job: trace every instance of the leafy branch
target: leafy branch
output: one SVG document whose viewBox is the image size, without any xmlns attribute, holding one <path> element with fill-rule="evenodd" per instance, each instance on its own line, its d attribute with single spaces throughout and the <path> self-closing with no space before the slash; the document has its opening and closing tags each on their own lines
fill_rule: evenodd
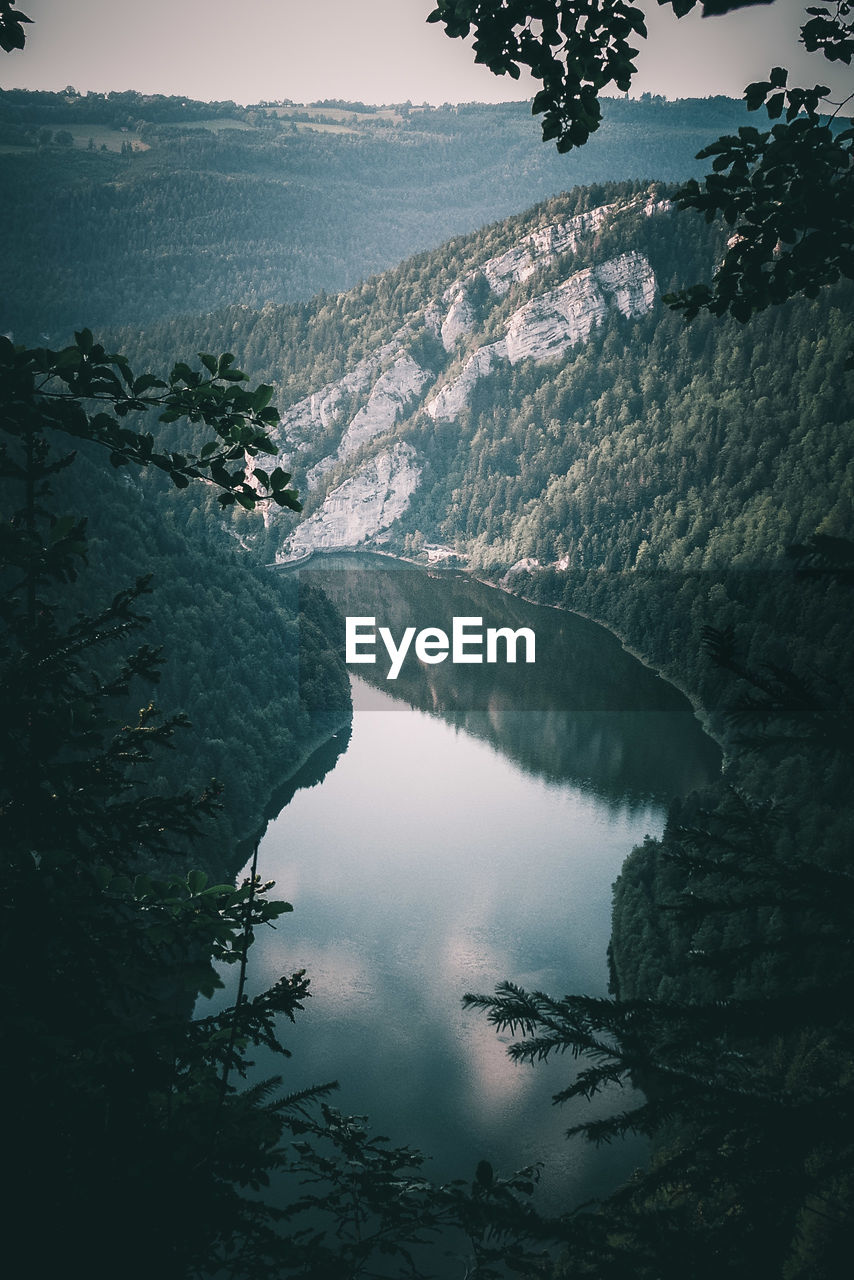
<svg viewBox="0 0 854 1280">
<path fill-rule="evenodd" d="M 32 20 L 16 8 L 12 0 L 0 0 L 0 49 L 7 52 L 24 48 L 26 36 L 23 28 L 25 24 L 30 24 Z"/>
<path fill-rule="evenodd" d="M 0 336 L 0 397 L 8 410 L 7 433 L 24 441 L 33 430 L 56 430 L 72 438 L 86 440 L 107 450 L 113 466 L 151 465 L 165 472 L 177 488 L 186 488 L 192 480 L 203 480 L 220 488 L 219 502 L 225 507 L 237 503 L 250 511 L 262 500 L 299 512 L 302 508 L 295 490 L 289 487 L 291 475 L 278 467 L 269 472 L 253 462 L 259 456 L 277 453 L 268 433 L 279 421 L 278 411 L 272 406 L 273 388 L 265 384 L 246 389 L 247 375 L 234 367 L 234 355 L 199 354 L 202 371 L 178 361 L 165 380 L 151 373 L 135 375 L 125 355 L 106 352 L 87 328 L 75 334 L 75 343 L 58 351 L 17 346 Z M 211 428 L 215 434 L 197 453 L 160 449 L 153 433 L 128 426 L 129 414 L 157 412 L 161 425 L 182 419 Z M 23 473 L 23 465 L 7 458 L 5 474 Z"/>
<path fill-rule="evenodd" d="M 724 258 L 710 284 L 702 283 L 667 296 L 664 300 L 690 320 L 703 310 L 745 321 L 755 312 L 800 293 L 810 296 L 841 278 L 854 279 L 854 243 L 851 210 L 854 205 L 854 129 L 833 127 L 843 102 L 830 114 L 830 88 L 819 83 L 812 88 L 787 88 L 788 71 L 776 66 L 765 81 L 749 85 L 744 96 L 751 112 L 764 107 L 774 124 L 768 131 L 746 126 L 706 147 L 696 158 L 712 160 L 712 170 L 701 183 L 691 179 L 676 195 L 678 208 L 698 210 L 711 222 L 721 216 L 733 229 Z M 634 40 L 647 38 L 643 12 L 622 0 L 441 0 L 426 20 L 443 23 L 448 37 L 465 38 L 474 33 L 475 61 L 486 64 L 494 74 L 518 77 L 524 67 L 541 86 L 533 99 L 532 112 L 543 115 L 543 140 L 554 140 L 561 154 L 586 143 L 601 123 L 600 94 L 611 86 L 628 93 L 636 70 Z M 834 4 L 808 7 L 800 38 L 807 51 L 848 67 L 854 57 L 854 8 L 849 0 L 835 0 Z M 720 15 L 770 0 L 703 0 L 702 16 Z M 681 18 L 694 9 L 700 0 L 658 0 Z"/>
</svg>

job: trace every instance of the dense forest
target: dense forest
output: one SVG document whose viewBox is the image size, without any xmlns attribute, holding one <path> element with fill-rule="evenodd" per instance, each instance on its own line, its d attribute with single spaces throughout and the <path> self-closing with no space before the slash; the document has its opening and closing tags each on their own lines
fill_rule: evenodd
<svg viewBox="0 0 854 1280">
<path fill-rule="evenodd" d="M 850 907 L 850 570 L 845 541 L 852 515 L 851 295 L 844 285 L 754 317 L 748 327 L 706 316 L 687 326 L 658 300 L 646 314 L 608 316 L 559 360 L 500 364 L 482 377 L 453 421 L 424 411 L 436 388 L 452 383 L 479 347 L 500 337 L 510 318 L 568 276 L 630 251 L 644 255 L 663 294 L 707 277 L 727 232 L 666 210 L 667 189 L 626 184 L 577 191 L 418 258 L 346 295 L 259 312 L 229 309 L 202 320 L 202 341 L 227 340 L 254 375 L 274 381 L 284 404 L 326 389 L 382 345 L 405 352 L 429 373 L 428 385 L 391 423 L 348 455 L 339 453 L 344 430 L 366 401 L 365 387 L 343 400 L 339 418 L 301 443 L 292 461 L 299 479 L 338 448 L 333 465 L 307 495 L 307 517 L 395 440 L 411 445 L 422 465 L 420 485 L 381 545 L 424 562 L 437 544 L 482 575 L 537 600 L 575 609 L 603 621 L 689 692 L 727 751 L 723 790 L 676 806 L 664 837 L 633 852 L 616 887 L 612 963 L 613 1004 L 558 1002 L 509 990 L 480 1002 L 500 1027 L 529 1033 L 517 1051 L 532 1058 L 569 1046 L 599 1062 L 570 1091 L 596 1090 L 603 1079 L 632 1078 L 647 1090 L 644 1113 L 589 1130 L 595 1140 L 634 1126 L 655 1135 L 652 1169 L 599 1213 L 578 1216 L 561 1275 L 829 1275 L 851 1240 L 849 1026 L 840 1006 L 850 975 L 846 939 Z M 456 285 L 535 231 L 605 204 L 617 210 L 589 239 L 496 295 L 472 289 L 474 321 L 446 350 L 428 317 Z M 250 558 L 270 559 L 286 543 L 295 519 L 240 512 L 232 524 Z M 189 336 L 186 321 L 123 336 L 150 357 Z"/>
<path fill-rule="evenodd" d="M 200 790 L 214 777 L 222 788 L 221 811 L 207 829 L 205 869 L 218 878 L 234 875 L 245 858 L 247 844 L 262 826 L 270 797 L 306 755 L 347 718 L 349 699 L 347 675 L 335 642 L 335 613 L 321 595 L 292 581 L 272 580 L 262 567 L 247 565 L 215 512 L 216 498 L 210 493 L 197 509 L 171 500 L 169 482 L 127 473 L 104 474 L 102 459 L 91 449 L 81 451 L 72 470 L 55 485 L 62 511 L 88 513 L 87 563 L 79 587 L 102 604 L 147 572 L 153 576 L 142 610 L 149 619 L 148 642 L 162 648 L 165 658 L 153 695 L 160 706 L 189 713 L 190 729 L 176 735 L 151 778 L 152 788 L 165 794 L 182 785 Z"/>
<path fill-rule="evenodd" d="M 680 179 L 701 170 L 694 153 L 713 136 L 736 126 L 744 117 L 744 104 L 725 98 L 668 103 L 659 99 L 609 102 L 597 152 L 562 160 L 536 144 L 537 128 L 527 104 L 392 108 L 368 111 L 359 104 L 238 107 L 231 103 L 205 104 L 126 93 L 76 95 L 7 90 L 0 93 L 0 207 L 9 238 L 0 274 L 0 330 L 12 330 L 19 341 L 62 341 L 83 324 L 100 331 L 121 323 L 146 324 L 169 315 L 207 311 L 234 302 L 256 307 L 346 289 L 412 254 L 530 205 L 571 185 L 616 178 Z"/>
<path fill-rule="evenodd" d="M 207 387 L 190 373 L 117 391 L 119 440 L 156 432 L 141 469 L 113 446 L 107 468 L 94 414 L 60 451 L 45 425 L 57 378 L 75 405 L 88 403 L 94 354 L 88 329 L 59 354 L 0 347 L 4 399 L 2 621 L 4 888 L 4 1006 L 15 1052 L 4 1057 L 15 1185 L 10 1207 L 38 1275 L 86 1258 L 90 1275 L 188 1276 L 356 1276 L 372 1265 L 420 1274 L 420 1244 L 449 1229 L 463 1236 L 466 1272 L 650 1280 L 761 1276 L 813 1280 L 840 1273 L 854 1236 L 850 988 L 851 703 L 852 323 L 850 286 L 838 285 L 738 324 L 703 315 L 686 328 L 660 297 L 708 276 L 726 248 L 728 229 L 673 212 L 666 183 L 689 175 L 698 146 L 742 121 L 741 103 L 609 100 L 598 148 L 558 161 L 534 145 L 527 107 L 367 108 L 358 102 L 206 104 L 128 94 L 82 95 L 0 94 L 0 195 L 7 229 L 1 325 L 22 342 L 68 342 L 73 325 L 95 325 L 139 367 L 164 373 L 181 354 L 226 350 L 287 416 L 389 346 L 368 380 L 350 382 L 321 430 L 273 434 L 305 500 L 304 519 L 246 499 L 222 511 L 215 484 L 185 485 L 181 462 L 158 469 L 159 450 L 203 451 Z M 435 1189 L 420 1175 L 421 1157 L 373 1138 L 360 1119 L 312 1109 L 333 1085 L 282 1098 L 279 1081 L 239 1088 L 253 1046 L 278 1044 L 277 1018 L 294 1020 L 309 991 L 303 972 L 246 1001 L 242 985 L 253 931 L 286 913 L 254 872 L 237 888 L 225 882 L 248 853 L 272 790 L 347 708 L 330 602 L 263 568 L 381 451 L 400 446 L 418 461 L 418 484 L 381 546 L 426 564 L 436 548 L 496 585 L 600 619 L 688 692 L 727 753 L 721 789 L 674 804 L 666 832 L 631 853 L 615 889 L 610 1001 L 500 989 L 494 997 L 471 995 L 525 1061 L 566 1053 L 569 1098 L 617 1081 L 643 1086 L 640 1108 L 580 1128 L 594 1142 L 636 1130 L 652 1138 L 651 1165 L 607 1202 L 546 1223 L 528 1209 L 533 1172 L 502 1179 L 483 1161 L 473 1182 Z M 611 307 L 556 359 L 495 360 L 451 417 L 428 412 L 431 394 L 459 382 L 474 357 L 567 280 L 624 261 L 648 263 L 656 284 L 646 306 Z M 575 240 L 495 289 L 484 267 L 525 239 L 608 206 Z M 373 386 L 400 358 L 426 381 L 378 430 L 342 447 Z M 148 639 L 169 649 L 157 701 L 191 710 L 195 733 L 160 730 L 138 687 L 157 667 L 154 649 L 127 650 L 149 613 Z M 236 1008 L 192 1022 L 192 998 L 217 986 L 212 960 L 241 971 Z M 276 1210 L 257 1195 L 280 1168 L 320 1189 Z M 156 386 L 187 399 L 184 412 L 142 419 L 139 399 Z M 438 322 L 463 281 L 466 320 L 447 341 Z M 214 827 L 213 773 L 225 784 L 225 821 Z M 153 596 L 128 585 L 154 568 Z M 115 673 L 101 654 L 125 645 Z M 243 461 L 242 424 L 228 459 Z"/>
<path fill-rule="evenodd" d="M 385 342 L 411 353 L 431 379 L 398 420 L 330 470 L 320 486 L 306 488 L 306 472 L 338 445 L 347 420 L 367 401 L 364 388 L 324 430 L 319 424 L 291 457 L 310 514 L 328 493 L 395 438 L 411 443 L 424 463 L 420 486 L 382 544 L 415 557 L 425 543 L 447 544 L 464 563 L 497 579 L 518 564 L 514 587 L 543 600 L 574 606 L 605 620 L 705 702 L 712 703 L 699 643 L 711 598 L 717 626 L 734 625 L 754 655 L 779 656 L 786 641 L 806 645 L 805 628 L 820 646 L 843 638 L 836 604 L 828 621 L 811 601 L 802 617 L 777 609 L 776 588 L 791 590 L 786 549 L 815 535 L 843 537 L 852 515 L 851 414 L 845 366 L 852 339 L 848 292 L 842 286 L 755 317 L 748 332 L 732 321 L 700 317 L 688 326 L 658 301 L 646 316 L 608 318 L 557 362 L 526 360 L 497 368 L 479 381 L 454 421 L 435 419 L 423 410 L 437 387 L 451 383 L 475 351 L 500 335 L 507 318 L 565 277 L 630 250 L 649 260 L 661 294 L 705 276 L 720 250 L 723 232 L 689 216 L 646 216 L 646 199 L 664 200 L 666 188 L 625 185 L 584 188 L 410 261 L 344 295 L 259 311 L 236 308 L 118 336 L 149 362 L 190 341 L 231 347 L 250 374 L 273 384 L 283 407 L 334 383 Z M 614 215 L 570 255 L 560 255 L 498 297 L 484 296 L 473 327 L 447 351 L 425 323 L 425 312 L 462 277 L 539 229 L 612 203 Z M 232 528 L 263 561 L 273 560 L 295 520 L 287 512 L 265 524 L 252 513 L 237 512 Z M 676 583 L 687 608 L 664 606 Z"/>
</svg>

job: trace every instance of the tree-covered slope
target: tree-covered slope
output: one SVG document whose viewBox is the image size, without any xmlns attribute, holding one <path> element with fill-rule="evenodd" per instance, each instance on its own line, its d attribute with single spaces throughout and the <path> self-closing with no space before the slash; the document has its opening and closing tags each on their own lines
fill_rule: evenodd
<svg viewBox="0 0 854 1280">
<path fill-rule="evenodd" d="M 779 612 L 778 587 L 788 545 L 820 533 L 840 536 L 850 524 L 854 479 L 846 356 L 853 338 L 849 296 L 843 288 L 757 316 L 746 326 L 700 317 L 688 328 L 662 303 L 661 294 L 709 275 L 727 233 L 669 208 L 663 188 L 625 185 L 580 190 L 418 257 L 346 294 L 292 307 L 230 310 L 129 336 L 151 358 L 171 344 L 229 345 L 253 375 L 272 382 L 286 410 L 278 440 L 308 501 L 300 524 L 288 513 L 237 513 L 232 530 L 263 561 L 292 558 L 314 548 L 375 545 L 431 559 L 451 554 L 483 573 L 504 575 L 524 592 L 593 612 L 697 692 L 706 688 L 697 655 L 702 624 L 734 624 L 757 653 L 806 624 L 816 643 L 842 625 L 831 603 L 827 617 L 814 602 Z"/>
<path fill-rule="evenodd" d="M 680 179 L 701 170 L 693 157 L 702 146 L 743 120 L 744 105 L 729 99 L 611 101 L 595 145 L 569 159 L 542 147 L 527 104 L 366 109 L 360 104 L 240 107 L 232 103 L 198 103 L 126 93 L 75 95 L 10 90 L 0 93 L 0 204 L 7 236 L 0 287 L 0 328 L 25 341 L 68 339 L 73 327 L 155 322 L 168 315 L 205 311 L 233 302 L 258 306 L 344 289 L 418 251 L 517 211 L 571 185 L 624 178 Z"/>
<path fill-rule="evenodd" d="M 104 469 L 103 455 L 83 448 L 69 472 L 57 480 L 60 510 L 88 516 L 88 561 L 75 588 L 75 599 L 96 610 L 143 575 L 151 575 L 150 590 L 139 607 L 150 620 L 145 641 L 164 650 L 158 684 L 133 686 L 126 713 L 131 719 L 151 699 L 164 714 L 186 713 L 191 728 L 176 732 L 169 751 L 160 752 L 153 787 L 164 794 L 187 786 L 199 793 L 214 779 L 222 786 L 220 818 L 206 832 L 203 861 L 210 874 L 235 874 L 245 845 L 259 830 L 272 796 L 297 766 L 346 717 L 349 698 L 347 676 L 336 645 L 337 617 L 323 595 L 246 562 L 221 524 L 214 495 L 207 499 L 208 522 L 164 480 Z"/>
</svg>

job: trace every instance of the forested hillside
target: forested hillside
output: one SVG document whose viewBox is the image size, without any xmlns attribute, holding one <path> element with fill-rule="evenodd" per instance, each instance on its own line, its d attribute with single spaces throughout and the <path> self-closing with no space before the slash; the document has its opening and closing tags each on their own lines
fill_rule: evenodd
<svg viewBox="0 0 854 1280">
<path fill-rule="evenodd" d="M 841 627 L 833 605 L 826 619 L 813 600 L 803 618 L 777 611 L 776 589 L 789 545 L 817 534 L 842 535 L 849 526 L 854 488 L 845 361 L 853 339 L 848 293 L 842 288 L 755 317 L 749 328 L 701 316 L 689 328 L 661 302 L 661 294 L 706 276 L 726 234 L 669 209 L 663 187 L 593 187 L 548 201 L 535 210 L 418 257 L 342 296 L 284 308 L 233 309 L 124 336 L 150 360 L 175 344 L 229 345 L 253 375 L 273 383 L 286 411 L 280 442 L 308 502 L 301 527 L 288 513 L 235 514 L 232 531 L 264 562 L 313 546 L 379 545 L 425 559 L 448 555 L 498 579 L 510 569 L 514 589 L 593 612 L 709 703 L 712 686 L 699 652 L 703 624 L 734 625 L 753 654 L 779 655 L 779 641 L 811 630 L 817 646 Z M 396 519 L 347 529 L 348 492 L 378 497 L 370 466 L 392 457 L 407 491 Z M 639 292 L 620 309 L 619 281 L 611 310 L 605 295 L 591 308 L 589 288 L 614 262 L 636 274 Z M 572 322 L 555 320 L 558 305 L 574 309 Z"/>
<path fill-rule="evenodd" d="M 661 295 L 709 277 L 728 232 L 674 211 L 661 185 L 625 184 L 576 191 L 413 260 L 347 294 L 290 307 L 222 310 L 192 329 L 201 344 L 231 346 L 253 374 L 274 384 L 285 410 L 278 440 L 307 498 L 305 514 L 238 512 L 231 523 L 248 561 L 295 560 L 310 552 L 360 546 L 390 550 L 427 563 L 461 563 L 521 594 L 588 613 L 602 621 L 689 691 L 727 750 L 725 788 L 675 808 L 665 837 L 633 852 L 617 885 L 611 958 L 615 1004 L 503 991 L 474 1001 L 510 1034 L 526 1033 L 517 1053 L 532 1060 L 558 1046 L 589 1055 L 590 1067 L 569 1093 L 593 1092 L 613 1078 L 643 1083 L 648 1099 L 641 1113 L 590 1126 L 595 1139 L 635 1126 L 654 1137 L 652 1166 L 601 1212 L 577 1216 L 562 1275 L 595 1277 L 778 1276 L 799 1280 L 834 1274 L 851 1232 L 850 1021 L 844 1013 L 850 976 L 850 763 L 852 670 L 849 535 L 854 497 L 850 352 L 854 344 L 850 287 L 838 286 L 753 317 L 748 326 L 705 316 L 685 327 Z M 190 337 L 187 322 L 124 335 L 149 357 Z"/>
<path fill-rule="evenodd" d="M 271 796 L 307 754 L 346 719 L 349 695 L 343 656 L 336 649 L 335 613 L 322 595 L 245 562 L 219 521 L 215 496 L 208 498 L 208 523 L 188 505 L 172 499 L 166 480 L 104 471 L 102 457 L 83 448 L 72 468 L 56 485 L 60 510 L 88 516 L 88 562 L 78 586 L 91 608 L 106 607 L 113 595 L 132 585 L 140 575 L 151 575 L 150 593 L 142 598 L 140 611 L 151 619 L 146 642 L 162 647 L 164 661 L 155 687 L 136 683 L 126 712 L 132 719 L 149 698 L 165 713 L 186 712 L 191 728 L 175 733 L 171 750 L 160 754 L 151 786 L 165 795 L 184 786 L 200 792 L 214 779 L 222 786 L 222 812 L 206 833 L 204 865 L 210 874 L 234 876 L 251 838 L 259 831 Z"/>
<path fill-rule="evenodd" d="M 252 108 L 122 93 L 77 95 L 11 90 L 0 92 L 0 209 L 8 236 L 0 276 L 0 331 L 12 330 L 19 341 L 65 341 L 73 328 L 145 323 L 237 302 L 255 307 L 346 289 L 412 254 L 520 210 L 571 185 L 624 178 L 680 179 L 701 170 L 693 156 L 708 141 L 743 121 L 744 104 L 722 98 L 668 103 L 660 99 L 609 102 L 596 148 L 563 159 L 537 144 L 538 128 L 527 104 L 368 108 L 361 104 L 265 104 Z"/>
</svg>

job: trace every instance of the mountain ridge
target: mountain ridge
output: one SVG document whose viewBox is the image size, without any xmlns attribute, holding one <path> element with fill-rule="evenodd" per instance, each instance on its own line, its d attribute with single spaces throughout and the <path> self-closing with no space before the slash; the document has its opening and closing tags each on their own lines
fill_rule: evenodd
<svg viewBox="0 0 854 1280">
<path fill-rule="evenodd" d="M 566 158 L 540 143 L 538 125 L 526 103 L 390 109 L 381 113 L 259 104 L 256 108 L 153 99 L 140 94 L 54 95 L 0 90 L 0 207 L 7 230 L 7 251 L 0 269 L 0 330 L 14 332 L 17 341 L 60 343 L 73 329 L 149 325 L 170 316 L 204 312 L 239 301 L 255 307 L 344 290 L 426 248 L 434 247 L 574 185 L 624 178 L 678 181 L 703 171 L 695 152 L 748 120 L 744 104 L 727 98 L 676 102 L 608 100 L 594 145 Z"/>
<path fill-rule="evenodd" d="M 781 640 L 770 621 L 787 564 L 786 547 L 820 532 L 843 537 L 854 513 L 854 485 L 847 352 L 854 343 L 849 289 L 838 287 L 760 314 L 744 329 L 732 320 L 700 316 L 688 327 L 656 297 L 631 319 L 613 306 L 585 337 L 547 362 L 494 358 L 514 315 L 578 276 L 631 253 L 648 262 L 659 296 L 709 276 L 725 245 L 728 229 L 668 208 L 671 190 L 658 182 L 581 187 L 414 258 L 337 296 L 255 310 L 243 306 L 118 336 L 148 363 L 181 348 L 230 349 L 251 377 L 270 383 L 283 410 L 279 443 L 306 505 L 301 523 L 280 512 L 233 512 L 230 527 L 247 554 L 266 564 L 319 547 L 375 547 L 428 563 L 452 558 L 497 581 L 515 566 L 514 590 L 587 613 L 610 627 L 696 697 L 714 696 L 700 660 L 702 625 L 711 621 L 735 626 L 754 647 L 778 653 Z M 614 204 L 620 209 L 590 226 L 571 251 L 544 256 L 533 273 L 523 253 L 521 277 L 495 293 L 482 269 L 538 236 L 548 246 L 554 226 Z M 459 379 L 471 357 L 491 367 L 471 384 L 454 417 L 428 412 L 426 404 Z M 746 571 L 765 575 L 763 640 L 752 639 L 751 606 L 758 598 Z M 836 629 L 839 619 L 816 606 L 805 621 L 815 657 L 822 627 Z M 372 390 L 397 362 L 412 383 L 386 381 L 381 414 L 367 412 Z M 447 321 L 463 291 L 472 315 L 450 337 Z M 359 496 L 358 536 L 346 534 L 348 497 Z M 334 491 L 334 535 L 318 514 Z"/>
</svg>

